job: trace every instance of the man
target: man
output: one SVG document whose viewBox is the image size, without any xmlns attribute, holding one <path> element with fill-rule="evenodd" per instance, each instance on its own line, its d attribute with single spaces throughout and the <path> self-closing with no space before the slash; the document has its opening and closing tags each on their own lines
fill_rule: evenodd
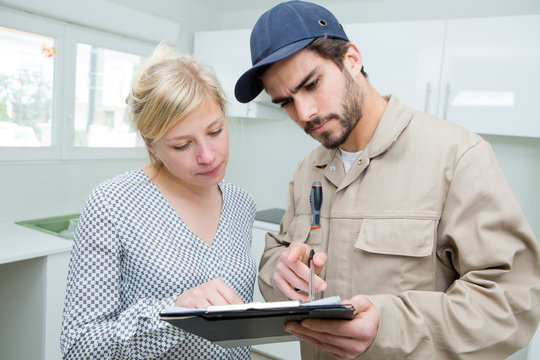
<svg viewBox="0 0 540 360">
<path fill-rule="evenodd" d="M 281 3 L 262 15 L 252 31 L 251 40 L 252 67 L 236 82 L 235 95 L 240 102 L 249 102 L 265 89 L 298 125 L 323 145 L 310 153 L 297 167 L 289 186 L 287 210 L 282 220 L 279 234 L 268 234 L 259 277 L 260 289 L 267 300 L 306 299 L 309 281 L 308 255 L 315 248 L 316 288 L 324 296 L 338 295 L 355 306 L 354 320 L 308 320 L 286 324 L 286 330 L 302 339 L 302 357 L 312 359 L 341 358 L 350 359 L 362 354 L 361 359 L 503 359 L 527 344 L 537 327 L 540 309 L 540 261 L 538 244 L 509 187 L 490 147 L 482 138 L 455 125 L 409 108 L 393 96 L 381 96 L 367 81 L 359 51 L 348 39 L 340 24 L 329 11 L 317 5 L 300 1 Z M 321 181 L 323 192 L 320 229 L 311 229 L 310 189 L 314 181 Z"/>
</svg>

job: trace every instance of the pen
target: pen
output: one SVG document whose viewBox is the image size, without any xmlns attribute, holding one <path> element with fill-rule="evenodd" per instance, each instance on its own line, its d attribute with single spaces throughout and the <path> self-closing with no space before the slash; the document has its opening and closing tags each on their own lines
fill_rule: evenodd
<svg viewBox="0 0 540 360">
<path fill-rule="evenodd" d="M 310 197 L 310 203 L 311 207 L 312 219 L 311 228 L 316 229 L 320 228 L 320 210 L 322 202 L 322 185 L 319 181 L 312 182 Z"/>
<path fill-rule="evenodd" d="M 314 301 L 315 298 L 314 293 L 314 266 L 313 261 L 314 251 L 315 250 L 311 249 L 308 260 L 308 263 L 310 270 L 309 293 L 308 296 L 308 302 Z"/>
</svg>

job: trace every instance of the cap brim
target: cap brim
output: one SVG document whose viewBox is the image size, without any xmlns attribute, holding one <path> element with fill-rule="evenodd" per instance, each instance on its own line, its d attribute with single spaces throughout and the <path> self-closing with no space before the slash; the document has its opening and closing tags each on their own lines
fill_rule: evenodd
<svg viewBox="0 0 540 360">
<path fill-rule="evenodd" d="M 260 70 L 264 67 L 278 61 L 282 60 L 306 47 L 310 43 L 315 39 L 312 38 L 307 38 L 287 45 L 281 48 L 264 58 L 254 65 L 239 78 L 235 86 L 234 94 L 237 100 L 242 103 L 248 103 L 258 96 L 263 89 L 258 82 L 257 79 Z"/>
</svg>

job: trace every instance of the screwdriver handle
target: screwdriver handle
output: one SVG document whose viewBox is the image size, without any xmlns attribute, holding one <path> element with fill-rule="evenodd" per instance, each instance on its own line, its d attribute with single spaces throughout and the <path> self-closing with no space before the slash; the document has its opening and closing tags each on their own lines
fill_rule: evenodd
<svg viewBox="0 0 540 360">
<path fill-rule="evenodd" d="M 320 228 L 320 210 L 322 202 L 322 184 L 317 181 L 312 183 L 310 196 L 310 200 L 312 219 L 311 228 L 316 229 Z"/>
</svg>

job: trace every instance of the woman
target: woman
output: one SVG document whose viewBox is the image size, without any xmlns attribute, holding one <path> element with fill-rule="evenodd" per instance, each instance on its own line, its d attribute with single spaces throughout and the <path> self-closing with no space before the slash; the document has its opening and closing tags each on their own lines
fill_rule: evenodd
<svg viewBox="0 0 540 360">
<path fill-rule="evenodd" d="M 176 57 L 162 44 L 156 50 L 150 62 L 135 80 L 127 101 L 133 121 L 144 140 L 150 157 L 150 164 L 143 168 L 127 172 L 101 184 L 93 190 L 84 208 L 75 237 L 69 272 L 61 340 L 63 358 L 132 359 L 154 358 L 173 359 L 250 359 L 249 347 L 225 349 L 198 337 L 180 330 L 159 319 L 159 312 L 174 305 L 195 308 L 251 301 L 256 273 L 255 264 L 250 254 L 251 231 L 255 210 L 253 198 L 240 188 L 223 181 L 228 158 L 228 133 L 224 115 L 225 101 L 217 80 L 190 57 Z"/>
</svg>

